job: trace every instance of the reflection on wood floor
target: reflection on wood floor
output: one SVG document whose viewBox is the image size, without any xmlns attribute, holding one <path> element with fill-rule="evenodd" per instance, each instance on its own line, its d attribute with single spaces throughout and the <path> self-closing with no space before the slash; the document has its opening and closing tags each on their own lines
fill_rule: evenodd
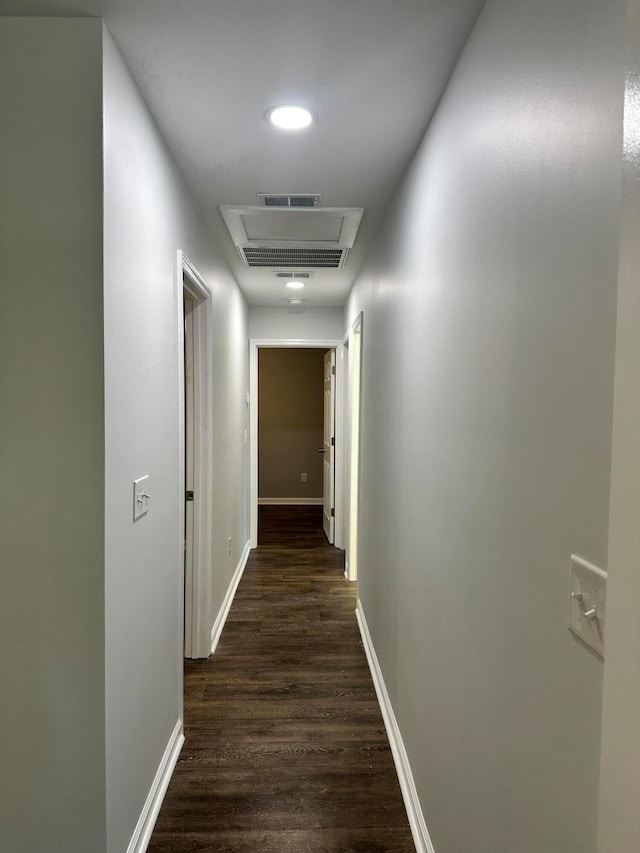
<svg viewBox="0 0 640 853">
<path fill-rule="evenodd" d="M 209 853 L 225 851 L 307 851 L 315 853 L 327 851 L 415 851 L 387 739 L 355 619 L 356 591 L 344 578 L 344 553 L 328 545 L 322 530 L 321 507 L 260 507 L 259 546 L 251 554 L 215 655 L 207 660 L 185 661 L 185 743 L 148 848 L 153 853 Z"/>
</svg>

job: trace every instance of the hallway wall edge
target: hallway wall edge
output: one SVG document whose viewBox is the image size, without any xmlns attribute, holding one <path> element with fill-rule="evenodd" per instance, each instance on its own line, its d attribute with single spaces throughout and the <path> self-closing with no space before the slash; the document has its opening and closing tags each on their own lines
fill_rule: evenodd
<svg viewBox="0 0 640 853">
<path fill-rule="evenodd" d="M 128 847 L 126 853 L 144 853 L 147 849 L 155 824 L 184 742 L 183 721 L 181 717 L 177 722 L 166 748 L 139 819 Z"/>
<path fill-rule="evenodd" d="M 230 583 L 226 594 L 211 631 L 211 654 L 214 654 L 223 630 L 239 583 L 242 577 L 250 552 L 250 543 L 248 539 L 244 546 L 241 556 Z"/>
<path fill-rule="evenodd" d="M 431 840 L 424 817 L 414 781 L 412 771 L 402 737 L 368 627 L 362 603 L 358 598 L 356 616 L 375 689 L 389 741 L 413 838 L 417 853 L 435 853 L 435 849 Z"/>
</svg>

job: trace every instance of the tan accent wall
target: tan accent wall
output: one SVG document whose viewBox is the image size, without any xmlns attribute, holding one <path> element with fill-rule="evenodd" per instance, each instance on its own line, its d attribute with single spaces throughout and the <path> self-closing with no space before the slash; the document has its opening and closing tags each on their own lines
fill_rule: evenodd
<svg viewBox="0 0 640 853">
<path fill-rule="evenodd" d="M 259 348 L 258 356 L 259 403 L 258 408 L 258 498 L 321 498 L 323 490 L 322 473 L 322 454 L 317 452 L 323 441 L 323 366 L 324 350 L 313 348 Z M 301 482 L 301 473 L 307 473 L 307 482 Z"/>
</svg>

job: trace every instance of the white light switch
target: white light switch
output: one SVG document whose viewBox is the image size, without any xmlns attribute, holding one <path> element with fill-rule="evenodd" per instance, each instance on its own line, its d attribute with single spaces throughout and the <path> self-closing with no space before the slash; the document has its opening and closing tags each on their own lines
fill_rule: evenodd
<svg viewBox="0 0 640 853">
<path fill-rule="evenodd" d="M 577 556 L 571 555 L 571 582 L 569 627 L 571 631 L 600 656 L 604 656 L 606 590 L 607 573 Z"/>
<path fill-rule="evenodd" d="M 147 475 L 134 481 L 133 498 L 133 520 L 135 521 L 147 512 L 149 508 L 150 499 L 149 486 L 149 476 Z"/>
</svg>

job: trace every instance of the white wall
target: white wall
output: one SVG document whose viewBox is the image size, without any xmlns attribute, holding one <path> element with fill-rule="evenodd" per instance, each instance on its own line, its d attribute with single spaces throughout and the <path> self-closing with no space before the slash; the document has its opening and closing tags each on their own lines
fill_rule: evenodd
<svg viewBox="0 0 640 853">
<path fill-rule="evenodd" d="M 574 552 L 606 569 L 615 322 L 623 76 L 620 55 L 625 3 L 620 0 L 488 0 L 427 134 L 379 235 L 376 252 L 351 293 L 346 320 L 363 310 L 362 503 L 359 593 L 409 756 L 426 821 L 437 853 L 590 853 L 596 849 L 602 663 L 577 643 L 567 629 L 569 556 Z"/>
<path fill-rule="evenodd" d="M 0 18 L 0 489 L 0 756 L 0 850 L 16 853 L 101 853 L 105 850 L 104 665 L 104 477 L 103 408 L 101 22 L 94 20 L 49 20 Z"/>
<path fill-rule="evenodd" d="M 211 247 L 195 213 L 192 201 L 110 36 L 105 31 L 104 54 L 105 180 L 105 251 L 106 549 L 107 827 L 108 853 L 122 853 L 126 848 L 174 726 L 182 714 L 181 614 L 177 610 L 182 558 L 178 522 L 183 503 L 179 492 L 178 393 L 178 317 L 176 305 L 176 252 L 182 248 L 213 291 L 214 350 L 212 443 L 214 456 L 213 535 L 213 593 L 208 612 L 212 626 L 248 536 L 246 487 L 247 469 L 243 430 L 248 427 L 245 399 L 248 380 L 246 307 L 236 284 Z M 132 524 L 132 481 L 149 473 L 151 505 L 148 515 Z M 227 556 L 227 538 L 232 537 L 232 557 Z"/>
<path fill-rule="evenodd" d="M 247 450 L 242 438 L 248 417 L 245 399 L 248 382 L 246 305 L 231 276 L 210 245 L 187 192 L 112 41 L 97 19 L 0 19 L 0 78 L 2 138 L 0 217 L 0 441 L 2 476 L 0 480 L 0 599 L 3 759 L 0 805 L 0 848 L 15 853 L 121 853 L 127 848 L 172 731 L 181 716 L 182 616 L 178 609 L 182 557 L 178 534 L 182 502 L 178 490 L 178 372 L 177 249 L 183 249 L 211 285 L 214 340 L 212 442 L 214 467 L 212 596 L 206 604 L 212 627 L 247 538 Z M 132 524 L 132 480 L 150 473 L 152 500 L 148 517 Z M 227 557 L 226 538 L 232 538 L 232 556 Z"/>
<path fill-rule="evenodd" d="M 254 339 L 330 340 L 341 340 L 344 334 L 343 312 L 342 308 L 323 308 L 255 306 L 249 306 L 249 338 Z"/>
</svg>

